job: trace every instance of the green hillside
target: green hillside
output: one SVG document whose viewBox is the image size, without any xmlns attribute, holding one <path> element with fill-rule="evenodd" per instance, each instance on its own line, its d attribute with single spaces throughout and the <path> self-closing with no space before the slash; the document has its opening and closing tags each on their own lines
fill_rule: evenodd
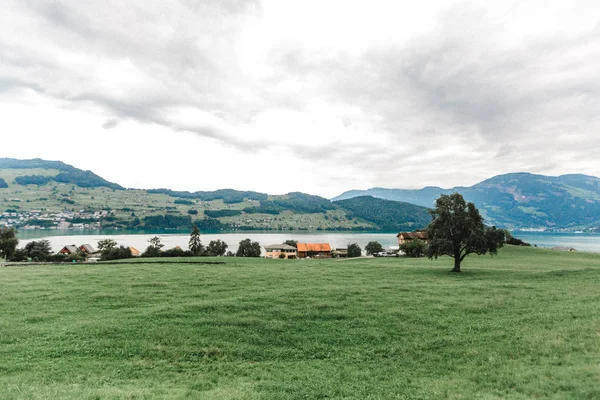
<svg viewBox="0 0 600 400">
<path fill-rule="evenodd" d="M 427 226 L 431 220 L 431 216 L 427 208 L 407 203 L 379 199 L 368 196 L 363 196 L 335 202 L 335 204 L 346 211 L 347 215 L 359 218 L 379 226 L 382 230 L 389 231 L 410 231 L 423 228 Z"/>
<path fill-rule="evenodd" d="M 367 205 L 374 199 L 368 198 L 353 201 L 352 207 L 334 203 L 322 197 L 296 192 L 275 196 L 257 192 L 226 189 L 211 191 L 184 192 L 165 189 L 140 190 L 136 189 L 123 189 L 120 185 L 109 182 L 89 171 L 84 171 L 57 161 L 0 159 L 0 177 L 5 184 L 0 186 L 0 224 L 8 224 L 21 229 L 50 229 L 60 227 L 74 229 L 122 229 L 150 231 L 168 229 L 189 231 L 194 223 L 204 232 L 214 231 L 263 230 L 290 231 L 294 230 L 311 231 L 371 231 L 394 230 L 398 227 L 415 225 L 412 205 L 390 202 L 376 207 L 386 219 L 376 218 L 372 213 L 373 208 Z M 417 228 L 426 225 L 420 219 Z"/>
</svg>

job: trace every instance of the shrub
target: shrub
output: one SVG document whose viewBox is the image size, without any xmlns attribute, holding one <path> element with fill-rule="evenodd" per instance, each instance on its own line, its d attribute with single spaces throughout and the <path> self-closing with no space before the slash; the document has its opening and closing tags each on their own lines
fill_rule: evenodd
<svg viewBox="0 0 600 400">
<path fill-rule="evenodd" d="M 360 257 L 362 254 L 362 250 L 358 244 L 354 243 L 347 246 L 347 257 Z"/>
<path fill-rule="evenodd" d="M 419 239 L 413 239 L 407 241 L 400 246 L 400 250 L 404 252 L 406 256 L 413 257 L 424 257 L 427 247 L 427 243 Z"/>
</svg>

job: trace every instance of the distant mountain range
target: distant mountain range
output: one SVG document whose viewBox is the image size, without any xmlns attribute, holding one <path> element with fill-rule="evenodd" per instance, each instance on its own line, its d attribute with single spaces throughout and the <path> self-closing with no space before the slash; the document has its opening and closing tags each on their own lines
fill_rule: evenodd
<svg viewBox="0 0 600 400">
<path fill-rule="evenodd" d="M 191 229 L 193 222 L 203 231 L 241 231 L 245 230 L 310 231 L 318 230 L 335 231 L 385 231 L 394 232 L 424 228 L 431 221 L 427 208 L 411 204 L 379 199 L 368 196 L 334 203 L 322 197 L 296 192 L 276 196 L 257 192 L 228 189 L 192 192 L 163 189 L 125 189 L 118 184 L 107 181 L 90 171 L 84 171 L 59 161 L 0 159 L 0 225 L 7 224 L 23 229 L 45 229 L 62 228 L 89 229 L 112 228 L 138 230 Z"/>
<path fill-rule="evenodd" d="M 503 227 L 516 228 L 597 229 L 600 225 L 600 178 L 578 174 L 572 174 L 555 177 L 525 173 L 511 173 L 493 177 L 470 187 L 455 187 L 447 190 L 437 187 L 427 187 L 417 190 L 374 188 L 366 190 L 354 190 L 345 192 L 331 201 L 345 200 L 361 196 L 371 196 L 383 199 L 406 202 L 426 207 L 433 207 L 436 199 L 442 194 L 461 193 L 467 201 L 471 201 L 478 207 L 488 223 Z"/>
<path fill-rule="evenodd" d="M 508 229 L 531 228 L 583 230 L 600 230 L 600 179 L 592 176 L 573 174 L 554 177 L 524 173 L 514 173 L 496 176 L 470 187 L 458 187 L 447 189 L 428 187 L 417 190 L 374 188 L 346 192 L 331 200 L 308 194 L 296 192 L 280 195 L 230 189 L 190 192 L 161 189 L 126 189 L 89 171 L 84 171 L 59 161 L 23 160 L 0 158 L 0 225 L 9 220 L 20 226 L 51 227 L 57 224 L 57 215 L 67 211 L 66 223 L 93 223 L 95 227 L 137 229 L 188 229 L 193 222 L 206 231 L 233 230 L 308 230 L 397 231 L 419 229 L 427 226 L 431 219 L 428 211 L 441 194 L 460 193 L 479 208 L 487 223 Z M 43 216 L 50 212 L 54 215 L 52 221 Z"/>
</svg>

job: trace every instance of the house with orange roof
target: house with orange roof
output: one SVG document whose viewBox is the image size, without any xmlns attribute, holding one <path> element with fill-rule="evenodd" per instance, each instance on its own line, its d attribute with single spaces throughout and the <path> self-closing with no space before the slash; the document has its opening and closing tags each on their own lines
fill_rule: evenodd
<svg viewBox="0 0 600 400">
<path fill-rule="evenodd" d="M 299 258 L 305 258 L 309 257 L 314 258 L 328 258 L 332 257 L 332 251 L 331 247 L 329 243 L 297 243 L 297 253 Z"/>
</svg>

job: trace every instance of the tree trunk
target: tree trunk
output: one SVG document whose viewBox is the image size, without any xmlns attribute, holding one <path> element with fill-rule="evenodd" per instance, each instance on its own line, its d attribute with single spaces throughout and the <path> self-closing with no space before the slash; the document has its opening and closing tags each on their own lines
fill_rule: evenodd
<svg viewBox="0 0 600 400">
<path fill-rule="evenodd" d="M 461 262 L 461 261 L 460 257 L 455 257 L 454 260 L 454 267 L 451 272 L 461 272 L 460 266 Z"/>
</svg>

